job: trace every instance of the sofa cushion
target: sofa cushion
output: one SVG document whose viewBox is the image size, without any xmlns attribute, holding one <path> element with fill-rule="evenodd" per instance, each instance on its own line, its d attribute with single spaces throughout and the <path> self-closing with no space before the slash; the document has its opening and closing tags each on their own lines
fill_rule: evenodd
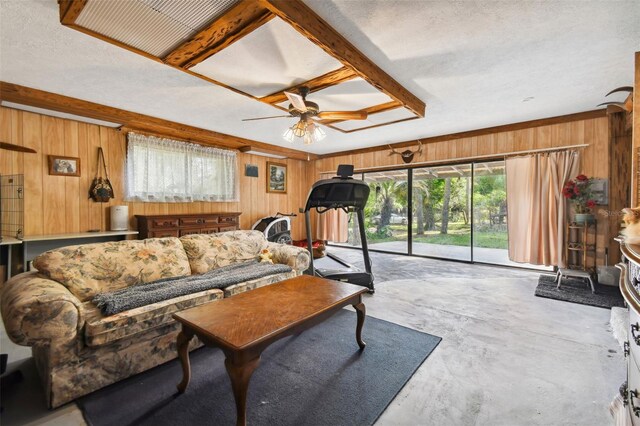
<svg viewBox="0 0 640 426">
<path fill-rule="evenodd" d="M 83 306 L 85 311 L 85 342 L 87 346 L 98 347 L 142 332 L 146 332 L 150 330 L 173 322 L 172 314 L 179 311 L 223 298 L 223 291 L 219 289 L 212 289 L 178 297 L 122 312 L 109 316 L 104 316 L 96 305 L 91 302 L 85 302 Z"/>
<path fill-rule="evenodd" d="M 225 298 L 241 293 L 278 282 L 295 277 L 297 275 L 295 271 L 290 272 L 282 273 L 264 277 L 229 286 L 223 289 Z"/>
<path fill-rule="evenodd" d="M 142 284 L 165 278 L 190 275 L 191 271 L 188 258 L 178 238 L 165 238 L 99 243 L 64 247 L 46 252 L 35 258 L 34 265 L 42 274 L 62 284 L 79 299 L 84 302 L 89 300 L 98 293 L 112 291 L 132 285 Z"/>
<path fill-rule="evenodd" d="M 263 233 L 256 231 L 232 231 L 214 234 L 205 234 L 188 235 L 180 238 L 186 252 L 191 268 L 192 274 L 202 274 L 214 269 L 234 263 L 239 262 L 256 259 L 261 250 L 267 246 L 267 241 Z"/>
</svg>

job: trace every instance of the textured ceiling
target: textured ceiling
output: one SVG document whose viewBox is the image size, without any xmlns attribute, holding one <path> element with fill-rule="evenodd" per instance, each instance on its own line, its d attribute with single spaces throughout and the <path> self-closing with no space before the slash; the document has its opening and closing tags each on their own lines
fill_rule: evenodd
<svg viewBox="0 0 640 426">
<path fill-rule="evenodd" d="M 342 67 L 341 63 L 325 53 L 322 49 L 301 35 L 290 25 L 278 18 L 274 18 L 238 41 L 189 69 L 198 74 L 204 75 L 255 96 L 260 97 L 279 91 Z"/>
<path fill-rule="evenodd" d="M 428 105 L 425 118 L 345 135 L 327 128 L 327 139 L 310 146 L 297 142 L 292 145 L 282 139 L 282 131 L 293 119 L 240 122 L 242 118 L 279 114 L 276 109 L 63 26 L 59 23 L 58 6 L 54 0 L 0 0 L 0 80 L 74 97 L 255 140 L 322 154 L 590 110 L 614 87 L 633 84 L 633 52 L 640 50 L 640 1 L 507 1 L 473 2 L 386 0 L 375 1 L 315 0 L 305 2 L 374 62 Z M 275 44 L 271 53 L 280 60 L 291 52 Z M 618 94 L 609 100 L 621 100 L 625 94 Z"/>
</svg>

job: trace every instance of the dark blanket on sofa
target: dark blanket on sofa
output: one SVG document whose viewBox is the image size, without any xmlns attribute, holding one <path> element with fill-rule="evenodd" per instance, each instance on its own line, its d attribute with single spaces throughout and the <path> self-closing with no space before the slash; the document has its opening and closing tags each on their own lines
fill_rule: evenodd
<svg viewBox="0 0 640 426">
<path fill-rule="evenodd" d="M 292 272 L 292 268 L 282 264 L 274 264 L 252 260 L 245 262 L 230 265 L 216 269 L 204 274 L 163 279 L 149 283 L 136 285 L 115 291 L 98 294 L 92 300 L 101 310 L 104 315 L 112 315 L 127 310 L 189 294 L 216 288 L 225 288 L 232 285 L 276 274 Z"/>
</svg>

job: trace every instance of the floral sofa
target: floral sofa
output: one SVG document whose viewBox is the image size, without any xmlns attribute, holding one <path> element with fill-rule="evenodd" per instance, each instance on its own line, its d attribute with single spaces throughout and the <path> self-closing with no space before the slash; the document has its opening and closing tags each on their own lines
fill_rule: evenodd
<svg viewBox="0 0 640 426">
<path fill-rule="evenodd" d="M 218 234 L 134 240 L 72 246 L 49 251 L 34 259 L 35 272 L 28 272 L 15 276 L 4 284 L 0 292 L 1 311 L 7 334 L 15 344 L 30 346 L 46 393 L 48 407 L 53 408 L 110 384 L 171 360 L 177 356 L 175 343 L 179 325 L 171 317 L 175 312 L 283 280 L 300 274 L 309 266 L 309 255 L 306 250 L 291 246 L 267 242 L 262 233 L 255 231 L 232 231 Z M 207 290 L 133 309 L 105 317 L 90 299 L 97 294 L 135 285 L 143 285 L 159 279 L 204 273 L 231 263 L 256 259 L 264 247 L 272 253 L 274 262 L 289 265 L 293 271 L 268 276 L 218 289 Z M 195 338 L 191 348 L 201 345 Z"/>
</svg>

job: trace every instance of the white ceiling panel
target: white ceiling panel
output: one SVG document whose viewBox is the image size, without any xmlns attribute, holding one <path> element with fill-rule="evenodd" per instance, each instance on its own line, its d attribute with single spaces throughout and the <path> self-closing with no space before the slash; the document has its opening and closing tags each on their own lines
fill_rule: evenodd
<svg viewBox="0 0 640 426">
<path fill-rule="evenodd" d="M 254 96 L 261 97 L 306 81 L 341 67 L 340 63 L 279 18 L 274 18 L 240 40 L 189 69 L 194 72 L 216 80 Z"/>
<path fill-rule="evenodd" d="M 350 130 L 359 129 L 380 124 L 393 122 L 399 120 L 416 117 L 412 112 L 403 107 L 374 114 L 370 114 L 366 120 L 353 120 L 332 124 L 333 126 L 343 130 Z"/>
<path fill-rule="evenodd" d="M 163 57 L 173 49 L 192 37 L 201 28 L 238 2 L 240 0 L 190 0 L 188 9 L 184 4 L 169 0 L 89 0 L 74 23 L 80 26 L 86 28 L 158 57 Z"/>
</svg>

